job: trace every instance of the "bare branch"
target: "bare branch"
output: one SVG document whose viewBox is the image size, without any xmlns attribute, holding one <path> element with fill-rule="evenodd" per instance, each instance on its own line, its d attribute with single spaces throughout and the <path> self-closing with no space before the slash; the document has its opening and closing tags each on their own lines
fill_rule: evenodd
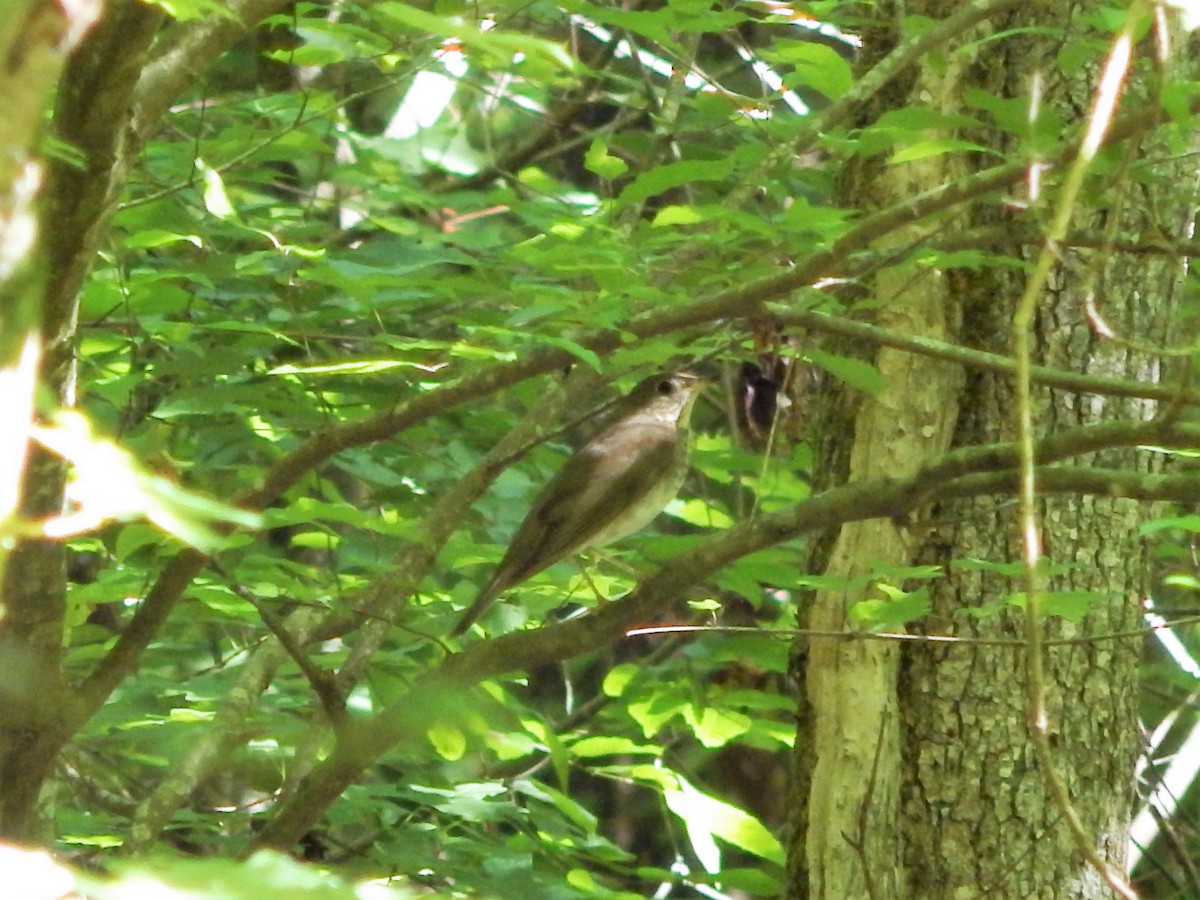
<svg viewBox="0 0 1200 900">
<path fill-rule="evenodd" d="M 132 130 L 143 143 L 152 129 L 179 95 L 194 83 L 219 56 L 265 18 L 286 8 L 289 0 L 229 0 L 227 15 L 211 15 L 197 21 L 175 25 L 142 71 L 137 84 L 133 107 Z"/>
<path fill-rule="evenodd" d="M 878 344 L 938 359 L 959 363 L 968 368 L 1005 374 L 1016 374 L 1016 362 L 1010 357 L 965 347 L 926 337 L 909 335 L 890 329 L 826 313 L 807 310 L 792 310 L 780 305 L 771 305 L 770 310 L 775 320 L 783 324 L 794 325 L 866 340 Z M 1200 404 L 1200 392 L 1127 379 L 1085 374 L 1042 366 L 1031 366 L 1030 373 L 1033 382 L 1049 387 L 1107 396 L 1154 400 L 1172 403 L 1183 401 L 1192 404 Z"/>
<path fill-rule="evenodd" d="M 361 772 L 387 750 L 403 740 L 424 735 L 429 725 L 466 710 L 447 710 L 427 698 L 461 694 L 463 687 L 509 672 L 555 663 L 621 639 L 630 628 L 652 619 L 691 586 L 739 558 L 807 533 L 861 519 L 902 517 L 929 500 L 946 496 L 961 496 L 968 475 L 980 478 L 975 487 L 985 493 L 1016 478 L 1019 449 L 1015 443 L 954 450 L 931 461 L 909 477 L 866 481 L 839 487 L 783 510 L 756 518 L 702 542 L 641 582 L 632 593 L 581 618 L 531 631 L 517 632 L 482 643 L 449 658 L 441 668 L 416 681 L 408 692 L 371 719 L 344 732 L 334 753 L 305 780 L 256 840 L 255 846 L 290 847 Z M 1038 446 L 1038 462 L 1044 464 L 1105 448 L 1153 443 L 1162 446 L 1193 446 L 1200 442 L 1200 427 L 1153 422 L 1107 424 L 1080 428 L 1044 439 Z M 1125 478 L 1124 485 L 1131 495 L 1172 490 L 1200 498 L 1200 478 L 1147 475 Z M 1067 486 L 1073 476 L 1076 485 L 1092 485 L 1107 494 L 1108 480 L 1089 481 L 1085 469 L 1065 469 L 1070 475 L 1059 478 L 1054 467 L 1038 469 L 1050 488 Z"/>
<path fill-rule="evenodd" d="M 822 278 L 844 274 L 856 255 L 896 228 L 939 215 L 959 205 L 1005 189 L 1021 180 L 1027 171 L 1024 161 L 994 167 L 916 196 L 861 220 L 836 241 L 807 255 L 786 270 L 734 289 L 678 306 L 652 308 L 631 318 L 617 328 L 596 329 L 569 336 L 576 344 L 603 355 L 617 350 L 632 338 L 644 340 L 704 327 L 719 321 L 742 321 L 774 315 L 767 303 L 783 299 Z M 342 450 L 386 439 L 459 405 L 486 397 L 516 383 L 574 363 L 575 357 L 563 350 L 544 346 L 510 363 L 499 363 L 398 404 L 393 408 L 362 420 L 341 425 L 310 438 L 266 472 L 259 487 L 245 494 L 239 502 L 257 510 L 274 500 L 308 472 Z M 168 565 L 136 613 L 133 622 L 92 676 L 80 700 L 80 711 L 96 708 L 123 677 L 132 672 L 153 634 L 169 615 L 187 585 L 203 567 L 204 557 L 186 549 Z M 1115 123 L 1108 135 L 1112 141 L 1140 131 L 1158 112 L 1145 108 Z M 1067 138 L 1047 159 L 1048 163 L 1073 158 L 1080 140 Z M 1140 424 L 1124 426 L 1140 435 L 1152 427 Z M 943 477 L 968 473 L 969 468 Z M 1200 112 L 1200 97 L 1192 105 Z"/>
</svg>

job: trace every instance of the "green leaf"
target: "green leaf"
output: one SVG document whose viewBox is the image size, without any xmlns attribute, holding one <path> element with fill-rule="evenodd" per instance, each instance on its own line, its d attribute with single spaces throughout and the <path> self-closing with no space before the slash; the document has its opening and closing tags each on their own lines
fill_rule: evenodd
<svg viewBox="0 0 1200 900">
<path fill-rule="evenodd" d="M 689 160 L 667 163 L 640 174 L 620 193 L 617 202 L 620 207 L 637 204 L 670 190 L 693 182 L 724 181 L 733 171 L 735 161 L 731 158 L 696 161 Z"/>
<path fill-rule="evenodd" d="M 1156 533 L 1165 530 L 1178 530 L 1193 533 L 1200 533 L 1200 515 L 1194 514 L 1189 514 L 1181 516 L 1158 518 L 1141 526 L 1138 533 L 1143 536 Z"/>
<path fill-rule="evenodd" d="M 994 151 L 973 142 L 950 138 L 932 138 L 915 142 L 895 151 L 889 159 L 889 164 L 896 165 L 958 151 L 969 151 L 981 153 L 985 155 L 1002 156 Z"/>
<path fill-rule="evenodd" d="M 835 377 L 852 387 L 874 397 L 879 396 L 886 387 L 881 373 L 871 364 L 862 360 L 838 356 L 814 349 L 808 349 L 804 355 L 813 363 Z"/>
<path fill-rule="evenodd" d="M 439 755 L 444 759 L 454 761 L 462 758 L 466 750 L 467 743 L 465 736 L 461 730 L 444 722 L 437 722 L 427 730 L 427 737 Z"/>
<path fill-rule="evenodd" d="M 181 234 L 160 229 L 149 229 L 126 236 L 121 241 L 126 248 L 151 248 L 167 246 L 172 244 L 185 242 L 193 245 L 198 248 L 203 248 L 203 239 L 197 234 Z"/>
<path fill-rule="evenodd" d="M 267 375 L 348 375 L 359 376 L 369 374 L 375 374 L 401 368 L 426 370 L 428 367 L 410 361 L 391 359 L 367 359 L 349 362 L 299 366 L 291 364 L 284 364 L 268 370 Z"/>
<path fill-rule="evenodd" d="M 525 779 L 518 779 L 512 782 L 512 788 L 516 793 L 546 802 L 552 805 L 565 815 L 568 820 L 572 822 L 586 833 L 594 832 L 597 825 L 597 818 L 578 802 L 562 792 L 550 787 L 546 784 Z"/>
<path fill-rule="evenodd" d="M 597 894 L 599 886 L 594 878 L 588 870 L 580 868 L 573 868 L 567 872 L 566 877 L 567 884 L 572 887 L 584 892 L 585 895 L 589 896 Z"/>
<path fill-rule="evenodd" d="M 606 143 L 601 138 L 595 138 L 585 154 L 584 160 L 585 168 L 605 179 L 610 180 L 617 178 L 628 170 L 628 165 L 620 158 L 609 154 Z"/>
<path fill-rule="evenodd" d="M 603 372 L 603 362 L 595 352 L 566 337 L 549 335 L 542 333 L 536 335 L 538 340 L 572 354 L 598 372 Z"/>
<path fill-rule="evenodd" d="M 621 663 L 610 669 L 603 680 L 602 689 L 605 696 L 612 698 L 620 697 L 634 680 L 639 672 L 639 668 L 631 663 Z"/>
<path fill-rule="evenodd" d="M 327 866 L 305 865 L 281 853 L 262 851 L 245 861 L 222 858 L 196 859 L 161 856 L 122 861 L 114 865 L 115 875 L 102 878 L 90 875 L 77 876 L 87 896 L 96 900 L 127 900 L 131 897 L 160 898 L 170 897 L 174 900 L 261 900 L 272 897 L 286 897 L 298 900 L 357 900 L 364 895 L 352 884 L 329 872 Z M 382 900 L 402 900 L 409 892 L 373 886 L 369 889 Z"/>
<path fill-rule="evenodd" d="M 688 205 L 668 205 L 659 210 L 651 223 L 654 228 L 698 224 L 706 220 L 706 214 L 696 207 Z"/>
<path fill-rule="evenodd" d="M 1044 615 L 1061 617 L 1073 622 L 1079 623 L 1098 603 L 1111 601 L 1120 598 L 1121 594 L 1117 592 L 1091 591 L 1048 591 L 1037 594 L 1040 608 Z M 1011 595 L 1008 602 L 1012 606 L 1022 609 L 1026 607 L 1027 593 L 1018 592 Z"/>
<path fill-rule="evenodd" d="M 684 822 L 693 849 L 708 872 L 715 873 L 721 869 L 720 855 L 713 838 L 719 838 L 744 851 L 777 864 L 782 864 L 784 857 L 782 846 L 758 820 L 736 807 L 718 800 L 698 790 L 681 776 L 676 776 L 676 788 L 664 790 L 664 798 L 670 810 Z"/>
<path fill-rule="evenodd" d="M 141 1 L 161 8 L 170 16 L 180 22 L 186 22 L 204 18 L 211 15 L 224 18 L 235 22 L 239 21 L 237 15 L 229 7 L 227 3 L 220 0 L 143 0 Z"/>
<path fill-rule="evenodd" d="M 669 504 L 665 510 L 666 514 L 689 524 L 705 528 L 713 528 L 722 529 L 732 527 L 734 520 L 725 512 L 716 508 L 710 503 L 700 499 L 680 500 L 676 499 Z"/>
<path fill-rule="evenodd" d="M 685 717 L 699 742 L 707 748 L 721 747 L 744 734 L 750 729 L 753 720 L 741 713 L 709 707 L 705 707 L 699 710 L 695 707 L 690 707 L 685 710 Z"/>
<path fill-rule="evenodd" d="M 905 593 L 889 585 L 879 584 L 877 588 L 890 595 L 887 599 L 864 599 L 853 604 L 849 612 L 849 619 L 856 628 L 868 631 L 892 631 L 918 619 L 927 614 L 931 607 L 928 587 L 922 587 L 914 592 Z"/>
<path fill-rule="evenodd" d="M 668 48 L 678 47 L 677 42 L 672 34 L 673 18 L 669 9 L 665 7 L 658 9 L 633 9 L 589 3 L 584 0 L 563 0 L 562 7 L 574 13 L 582 14 L 592 21 L 604 25 L 616 26 L 648 38 Z"/>
<path fill-rule="evenodd" d="M 571 744 L 570 749 L 571 753 L 578 757 L 597 757 L 619 755 L 648 755 L 657 756 L 663 754 L 663 747 L 652 744 L 640 744 L 624 737 L 608 736 L 601 736 L 582 739 Z"/>
<path fill-rule="evenodd" d="M 961 128 L 977 128 L 981 123 L 973 117 L 958 113 L 950 113 L 928 107 L 914 106 L 908 106 L 897 109 L 888 110 L 880 116 L 873 128 L 888 130 L 899 133 L 917 133 L 931 130 L 942 131 L 951 131 Z"/>
<path fill-rule="evenodd" d="M 1019 560 L 999 562 L 970 557 L 953 560 L 951 565 L 954 570 L 988 572 L 1011 578 L 1019 578 L 1024 570 L 1024 563 Z M 1081 567 L 1081 563 L 1058 563 L 1047 556 L 1038 560 L 1037 571 L 1046 577 L 1066 574 Z"/>
<path fill-rule="evenodd" d="M 1187 573 L 1177 573 L 1166 576 L 1162 579 L 1162 583 L 1167 586 L 1182 588 L 1191 591 L 1195 591 L 1200 590 L 1200 578 Z"/>
<path fill-rule="evenodd" d="M 770 897 L 779 897 L 784 895 L 784 885 L 781 879 L 772 876 L 767 872 L 761 869 L 741 868 L 724 868 L 719 876 L 721 886 L 728 891 L 739 890 L 753 896 Z"/>
<path fill-rule="evenodd" d="M 964 93 L 964 98 L 967 105 L 985 111 L 991 115 L 997 126 L 1011 134 L 1024 135 L 1028 133 L 1030 128 L 1029 116 L 1030 110 L 1030 97 L 1005 98 L 989 93 L 977 88 L 967 88 Z"/>
<path fill-rule="evenodd" d="M 651 738 L 658 733 L 667 722 L 684 712 L 690 703 L 673 692 L 659 690 L 652 697 L 640 698 L 629 703 L 625 710 L 642 730 L 644 737 Z"/>
<path fill-rule="evenodd" d="M 477 24 L 455 17 L 438 16 L 407 4 L 386 0 L 373 6 L 373 12 L 423 34 L 431 34 L 459 40 L 468 48 L 482 54 L 490 64 L 503 65 L 510 63 L 515 56 L 537 60 L 547 64 L 554 70 L 569 72 L 574 70 L 575 62 L 569 53 L 559 44 L 528 33 L 508 33 L 498 30 L 482 31 Z"/>
<path fill-rule="evenodd" d="M 213 215 L 221 219 L 232 219 L 236 217 L 236 212 L 227 194 L 222 176 L 217 170 L 210 167 L 198 156 L 194 164 L 201 174 L 204 187 L 203 194 L 203 201 L 206 209 Z"/>
<path fill-rule="evenodd" d="M 830 99 L 837 99 L 847 92 L 853 83 L 853 73 L 849 62 L 831 47 L 812 41 L 797 40 L 777 43 L 772 51 L 764 54 L 764 59 L 792 66 L 794 71 L 784 76 L 784 85 L 789 88 L 804 86 L 814 89 Z"/>
<path fill-rule="evenodd" d="M 474 782 L 457 784 L 451 789 L 437 788 L 424 785 L 408 785 L 410 790 L 426 799 L 431 805 L 440 810 L 475 822 L 501 821 L 510 813 L 510 803 L 496 801 L 492 798 L 507 796 L 508 788 L 499 782 Z"/>
</svg>

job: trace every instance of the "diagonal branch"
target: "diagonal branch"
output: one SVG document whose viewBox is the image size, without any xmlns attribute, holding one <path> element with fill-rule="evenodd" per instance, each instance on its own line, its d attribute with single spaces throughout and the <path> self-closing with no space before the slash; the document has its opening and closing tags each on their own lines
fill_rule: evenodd
<svg viewBox="0 0 1200 900">
<path fill-rule="evenodd" d="M 152 130 L 178 96 L 191 86 L 213 62 L 267 16 L 280 12 L 290 5 L 290 0 L 229 0 L 226 11 L 219 15 L 214 14 L 192 22 L 175 24 L 169 31 L 141 72 L 134 97 L 132 131 L 143 144 Z"/>
<path fill-rule="evenodd" d="M 958 363 L 970 369 L 1015 375 L 1017 368 L 1015 360 L 1009 357 L 921 336 L 908 335 L 891 329 L 823 312 L 792 309 L 781 304 L 770 304 L 771 316 L 778 322 L 851 337 L 937 359 Z M 1029 373 L 1033 382 L 1048 387 L 1104 396 L 1154 400 L 1170 403 L 1183 402 L 1200 405 L 1200 391 L 1183 389 L 1129 379 L 1079 373 L 1051 367 L 1032 365 Z"/>
<path fill-rule="evenodd" d="M 848 260 L 890 231 L 1002 189 L 1020 180 L 1027 169 L 1021 162 L 990 168 L 866 217 L 829 246 L 814 251 L 786 271 L 713 296 L 672 307 L 652 309 L 632 317 L 619 328 L 596 329 L 571 337 L 577 344 L 600 354 L 615 351 L 632 339 L 644 340 L 700 327 L 722 320 L 745 320 L 772 315 L 767 303 L 780 300 L 821 278 L 843 274 Z M 544 346 L 512 362 L 498 363 L 364 419 L 334 427 L 309 439 L 266 471 L 260 487 L 245 494 L 238 502 L 253 509 L 262 509 L 311 470 L 342 450 L 386 439 L 461 404 L 483 398 L 519 382 L 570 364 L 576 359 L 566 351 Z M 116 685 L 133 670 L 153 635 L 169 615 L 189 582 L 204 566 L 204 556 L 186 549 L 170 562 L 136 613 L 129 627 L 90 678 L 80 700 L 80 715 L 96 710 Z M 1113 128 L 1111 134 L 1128 133 L 1140 119 L 1138 114 Z M 1065 141 L 1054 158 L 1068 159 L 1079 142 Z M 1200 111 L 1200 97 L 1193 102 Z"/>
<path fill-rule="evenodd" d="M 854 254 L 868 249 L 874 241 L 900 227 L 941 214 L 960 205 L 1005 190 L 1022 179 L 1028 169 L 1023 161 L 993 167 L 914 197 L 862 219 L 837 240 L 802 257 L 785 271 L 709 297 L 671 307 L 656 307 L 636 315 L 615 328 L 596 329 L 569 336 L 577 344 L 602 355 L 616 350 L 633 340 L 644 340 L 710 326 L 717 321 L 742 321 L 772 315 L 767 303 L 778 301 L 824 277 L 845 274 Z M 310 470 L 342 450 L 386 439 L 461 404 L 477 400 L 529 378 L 544 374 L 576 361 L 567 351 L 544 346 L 512 362 L 498 363 L 399 404 L 391 410 L 333 428 L 309 439 L 266 471 L 259 487 L 244 494 L 241 504 L 261 510 Z M 192 550 L 183 550 L 167 566 L 145 598 L 127 630 L 93 672 L 76 701 L 75 714 L 85 718 L 95 711 L 121 680 L 134 671 L 145 648 L 171 612 L 190 581 L 204 567 L 205 557 Z M 1140 110 L 1116 122 L 1108 134 L 1112 142 L 1144 128 L 1158 113 L 1152 108 Z M 1074 157 L 1081 139 L 1070 137 L 1044 158 L 1052 165 Z M 1190 105 L 1200 112 L 1199 96 Z"/>
<path fill-rule="evenodd" d="M 432 698 L 462 695 L 463 688 L 506 673 L 556 663 L 622 639 L 628 629 L 651 620 L 686 590 L 739 558 L 811 532 L 862 519 L 902 517 L 928 501 L 962 494 L 970 488 L 988 494 L 1013 484 L 1020 452 L 1016 442 L 954 450 L 936 458 L 907 478 L 869 480 L 836 488 L 777 512 L 764 515 L 709 538 L 641 582 L 632 593 L 581 618 L 539 629 L 505 635 L 448 658 L 441 668 L 415 681 L 408 692 L 373 717 L 345 729 L 334 752 L 282 803 L 276 816 L 257 837 L 255 847 L 289 848 L 323 813 L 326 808 L 382 754 L 405 739 L 421 738 L 432 724 L 461 715 L 466 709 L 448 710 Z M 1045 438 L 1038 446 L 1039 475 L 1051 489 L 1109 492 L 1108 478 L 1091 478 L 1087 469 L 1059 469 L 1045 464 L 1102 449 L 1151 443 L 1161 446 L 1196 446 L 1200 441 L 1200 427 L 1157 422 L 1087 426 Z M 1102 473 L 1117 476 L 1127 496 L 1153 499 L 1162 496 L 1200 498 L 1200 477 Z"/>
</svg>

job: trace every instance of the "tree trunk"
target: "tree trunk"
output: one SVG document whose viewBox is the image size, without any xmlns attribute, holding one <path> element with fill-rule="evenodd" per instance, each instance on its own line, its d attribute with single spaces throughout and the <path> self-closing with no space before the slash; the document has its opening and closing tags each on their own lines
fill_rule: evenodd
<svg viewBox="0 0 1200 900">
<path fill-rule="evenodd" d="M 805 691 L 798 739 L 789 868 L 791 896 L 820 898 L 1107 897 L 1100 875 L 1083 862 L 1049 793 L 1030 742 L 1022 649 L 994 644 L 843 642 L 813 638 L 804 645 L 798 668 Z M 933 608 L 911 630 L 985 640 L 1022 638 L 1023 616 L 1007 599 L 1023 589 L 1015 575 L 1022 548 L 1017 506 L 1009 497 L 983 497 L 930 508 L 910 522 L 873 521 L 844 527 L 817 552 L 827 574 L 861 579 L 853 590 L 817 592 L 808 606 L 808 628 L 842 630 L 852 603 L 873 596 L 870 573 L 916 565 L 940 565 L 944 576 L 924 583 L 878 577 L 908 591 L 928 584 Z M 873 357 L 887 384 L 881 395 L 859 401 L 837 388 L 818 399 L 817 467 L 829 481 L 904 474 L 948 448 L 1015 439 L 1017 403 L 1011 378 L 981 374 L 884 349 Z M 1123 870 L 1137 749 L 1136 680 L 1141 640 L 1127 639 L 1055 645 L 1046 649 L 1046 701 L 1054 762 L 1097 853 L 1119 871 Z M 1177 259 L 1064 248 L 1039 303 L 1033 338 L 1037 363 L 1152 382 L 1160 380 L 1158 357 L 1141 349 L 1163 345 L 1183 271 Z M 1040 79 L 1042 109 L 1074 127 L 1089 107 L 1100 59 L 1067 76 L 1058 70 L 1065 50 L 1110 36 L 1083 33 L 1077 3 L 1023 9 L 970 35 L 893 86 L 873 113 L 913 105 L 948 114 L 977 113 L 964 100 L 969 89 L 1027 101 Z M 1136 628 L 1150 566 L 1136 532 L 1155 510 L 1118 497 L 1043 497 L 1040 510 L 1045 554 L 1056 569 L 1044 584 L 1048 592 L 1098 592 L 1080 620 L 1048 615 L 1047 638 L 1096 636 Z M 951 339 L 979 349 L 1010 353 L 1013 315 L 1029 269 L 991 263 L 971 270 L 902 266 L 879 273 L 869 285 L 878 323 L 912 334 Z M 1194 207 L 1166 178 L 1153 184 L 1136 183 L 1119 162 L 1072 220 L 1077 229 L 1112 229 L 1116 239 L 1136 239 L 1144 233 L 1187 236 Z M 879 208 L 968 175 L 966 154 L 948 154 L 896 167 L 869 160 L 846 168 L 841 199 L 845 207 Z M 1154 415 L 1154 405 L 1042 390 L 1036 393 L 1036 432 L 1114 419 L 1142 420 Z M 938 230 L 998 227 L 1011 234 L 1049 218 L 1053 196 L 1024 213 L 996 198 L 975 205 Z M 866 66 L 896 44 L 905 4 L 895 4 L 864 34 Z M 1147 470 L 1158 463 L 1147 451 L 1097 453 L 1077 463 Z M 974 134 L 940 134 L 989 145 L 1013 158 L 1017 141 L 986 126 Z M 1126 102 L 1154 102 L 1148 61 L 1126 86 Z M 1086 313 L 1092 291 L 1106 321 L 1128 342 L 1103 338 Z M 970 46 L 990 33 L 1030 26 L 1063 30 L 1041 37 L 1022 35 Z M 907 3 L 907 13 L 944 18 L 956 2 Z M 995 249 L 999 253 L 1032 261 L 1042 248 L 1038 239 Z M 923 236 L 915 228 L 888 239 L 904 245 Z"/>
<path fill-rule="evenodd" d="M 38 153 L 46 106 L 67 57 L 101 12 L 98 1 L 67 4 L 11 3 L 0 26 L 0 54 L 6 62 L 0 75 L 0 89 L 9 102 L 0 131 L 0 480 L 0 642 L 0 771 L 5 772 L 0 798 L 0 834 L 21 838 L 32 837 L 36 796 L 63 736 L 59 723 L 62 710 L 54 700 L 61 695 L 60 656 L 64 585 L 60 565 L 43 566 L 41 559 L 58 557 L 59 549 L 45 541 L 15 539 L 24 522 L 61 510 L 61 474 L 48 483 L 40 479 L 44 458 L 31 451 L 29 440 L 38 368 L 45 365 L 42 297 L 50 268 L 34 249 L 36 237 L 47 232 L 37 213 L 47 175 Z"/>
</svg>

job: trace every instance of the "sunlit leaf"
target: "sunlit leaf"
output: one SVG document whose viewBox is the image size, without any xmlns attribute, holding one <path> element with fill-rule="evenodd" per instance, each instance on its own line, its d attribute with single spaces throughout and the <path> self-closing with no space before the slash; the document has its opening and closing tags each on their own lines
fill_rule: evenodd
<svg viewBox="0 0 1200 900">
<path fill-rule="evenodd" d="M 706 706 L 700 709 L 692 708 L 685 709 L 685 716 L 697 739 L 703 746 L 711 748 L 721 747 L 747 732 L 751 726 L 751 719 L 746 715 L 728 710 Z"/>
<path fill-rule="evenodd" d="M 226 190 L 223 178 L 217 170 L 209 166 L 201 159 L 197 158 L 195 163 L 202 176 L 203 186 L 203 197 L 205 208 L 213 215 L 221 219 L 230 219 L 236 217 L 236 212 Z"/>
<path fill-rule="evenodd" d="M 710 160 L 682 161 L 664 164 L 638 175 L 619 195 L 618 203 L 623 206 L 639 203 L 672 189 L 695 182 L 722 181 L 732 173 L 734 163 L 731 158 Z"/>
<path fill-rule="evenodd" d="M 654 227 L 665 227 L 697 224 L 704 221 L 706 217 L 702 211 L 696 207 L 684 205 L 668 205 L 659 210 L 656 214 L 652 223 Z"/>
<path fill-rule="evenodd" d="M 708 528 L 728 528 L 734 524 L 734 520 L 726 513 L 711 504 L 699 499 L 681 500 L 671 501 L 665 512 L 672 517 L 696 526 Z"/>
<path fill-rule="evenodd" d="M 628 165 L 621 159 L 608 153 L 607 147 L 601 139 L 597 138 L 590 145 L 584 157 L 585 167 L 602 178 L 611 180 L 618 177 L 628 170 Z"/>
<path fill-rule="evenodd" d="M 256 529 L 261 516 L 184 489 L 168 479 L 145 470 L 128 454 L 110 442 L 93 436 L 87 421 L 77 414 L 61 413 L 54 426 L 36 426 L 35 437 L 44 446 L 73 464 L 73 473 L 67 494 L 74 507 L 67 514 L 47 521 L 43 527 L 48 537 L 62 537 L 91 530 L 107 521 L 145 517 L 163 530 L 202 550 L 215 550 L 227 539 L 212 526 L 224 522 Z"/>
<path fill-rule="evenodd" d="M 809 360 L 846 384 L 871 396 L 877 396 L 884 390 L 885 386 L 882 376 L 876 367 L 866 361 L 832 354 L 811 347 L 804 353 Z"/>
<path fill-rule="evenodd" d="M 181 22 L 185 22 L 203 18 L 211 15 L 237 21 L 237 16 L 227 3 L 217 0 L 143 0 L 141 1 L 161 8 L 171 17 Z"/>
<path fill-rule="evenodd" d="M 682 777 L 677 777 L 676 788 L 663 791 L 669 809 L 684 822 L 694 851 L 709 872 L 719 871 L 721 866 L 720 854 L 713 838 L 719 838 L 749 853 L 775 863 L 783 863 L 783 849 L 777 839 L 756 819 L 738 808 L 718 800 L 698 790 Z"/>
<path fill-rule="evenodd" d="M 571 754 L 581 757 L 597 757 L 617 755 L 659 755 L 664 751 L 662 747 L 652 744 L 640 744 L 623 737 L 591 737 L 572 743 L 570 747 Z"/>
</svg>

